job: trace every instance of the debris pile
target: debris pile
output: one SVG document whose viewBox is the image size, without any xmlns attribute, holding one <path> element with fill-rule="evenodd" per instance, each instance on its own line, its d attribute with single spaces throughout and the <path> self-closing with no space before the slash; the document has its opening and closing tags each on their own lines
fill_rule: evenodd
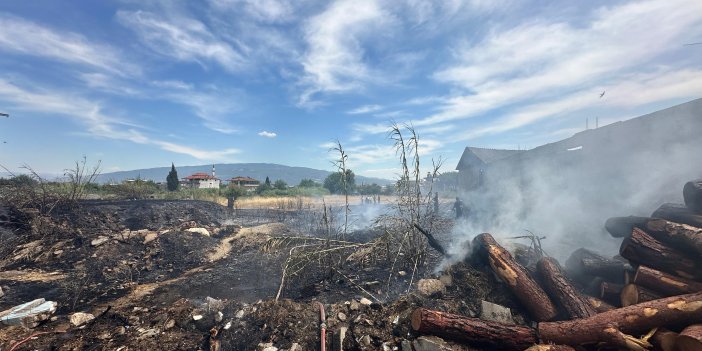
<svg viewBox="0 0 702 351">
<path fill-rule="evenodd" d="M 685 205 L 664 204 L 649 217 L 613 217 L 606 222 L 606 228 L 612 236 L 623 238 L 618 257 L 607 258 L 585 248 L 576 250 L 566 262 L 564 270 L 553 257 L 539 257 L 535 271 L 521 264 L 489 234 L 485 233 L 474 238 L 475 259 L 486 262 L 500 279 L 507 286 L 536 323 L 535 327 L 491 321 L 422 308 L 415 309 L 410 319 L 413 330 L 475 345 L 510 350 L 574 350 L 578 348 L 594 349 L 659 350 L 702 350 L 702 227 L 702 180 L 688 182 L 684 188 Z"/>
</svg>

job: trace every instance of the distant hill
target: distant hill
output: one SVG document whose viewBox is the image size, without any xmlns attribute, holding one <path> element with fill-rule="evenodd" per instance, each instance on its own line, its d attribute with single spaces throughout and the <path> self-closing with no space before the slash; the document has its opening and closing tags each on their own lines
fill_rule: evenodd
<svg viewBox="0 0 702 351">
<path fill-rule="evenodd" d="M 234 164 L 215 164 L 216 176 L 223 180 L 227 180 L 237 176 L 248 176 L 263 181 L 268 176 L 272 183 L 278 179 L 282 179 L 290 185 L 297 185 L 301 180 L 306 178 L 314 180 L 321 183 L 331 172 L 329 171 L 314 169 L 305 167 L 294 167 L 276 164 L 260 163 L 236 163 Z M 156 182 L 165 182 L 168 173 L 171 167 L 163 167 L 106 173 L 100 175 L 97 180 L 99 183 L 118 182 L 129 179 L 134 179 L 138 177 L 145 180 L 152 180 Z M 180 179 L 197 172 L 202 172 L 211 173 L 212 165 L 202 165 L 198 166 L 175 166 Z M 382 185 L 391 183 L 391 180 L 356 175 L 356 183 L 376 183 Z"/>
</svg>

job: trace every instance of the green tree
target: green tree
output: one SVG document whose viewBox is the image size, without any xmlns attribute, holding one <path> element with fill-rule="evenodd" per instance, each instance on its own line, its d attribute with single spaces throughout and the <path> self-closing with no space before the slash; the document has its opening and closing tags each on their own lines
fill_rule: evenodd
<svg viewBox="0 0 702 351">
<path fill-rule="evenodd" d="M 288 185 L 287 184 L 284 180 L 279 179 L 275 181 L 274 186 L 276 189 L 283 190 L 287 189 Z"/>
<path fill-rule="evenodd" d="M 268 187 L 269 188 L 271 187 L 271 183 L 269 177 L 267 176 L 265 180 L 264 185 Z"/>
<path fill-rule="evenodd" d="M 382 190 L 381 186 L 375 183 L 371 183 L 373 184 L 363 184 L 357 187 L 358 192 L 363 195 L 381 194 Z"/>
<path fill-rule="evenodd" d="M 305 178 L 306 179 L 302 179 L 299 184 L 298 187 L 305 188 L 310 188 L 319 186 L 319 184 L 315 182 L 315 181 L 311 179 Z"/>
<path fill-rule="evenodd" d="M 323 187 L 327 189 L 334 194 L 344 194 L 344 180 L 341 172 L 334 172 L 325 178 L 324 182 Z M 355 176 L 352 170 L 348 169 L 346 171 L 346 189 L 350 194 L 355 188 Z"/>
<path fill-rule="evenodd" d="M 167 177 L 167 189 L 170 191 L 174 191 L 178 190 L 179 186 L 179 182 L 177 172 L 175 168 L 173 163 L 172 162 L 172 167 Z"/>
</svg>

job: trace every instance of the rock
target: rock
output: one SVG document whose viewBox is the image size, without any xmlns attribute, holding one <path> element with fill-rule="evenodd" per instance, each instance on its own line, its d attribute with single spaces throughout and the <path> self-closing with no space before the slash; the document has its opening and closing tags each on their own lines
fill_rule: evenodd
<svg viewBox="0 0 702 351">
<path fill-rule="evenodd" d="M 289 351 L 301 351 L 304 349 L 297 343 L 293 343 L 290 348 Z"/>
<path fill-rule="evenodd" d="M 93 247 L 97 247 L 105 243 L 110 240 L 109 237 L 103 236 L 99 236 L 98 238 L 94 239 L 90 242 Z"/>
<path fill-rule="evenodd" d="M 203 317 L 203 315 L 196 314 L 198 315 L 194 315 L 192 316 L 193 320 L 197 321 L 202 319 Z"/>
<path fill-rule="evenodd" d="M 359 310 L 360 306 L 359 302 L 355 300 L 351 300 L 349 304 L 349 308 L 351 311 L 355 311 Z"/>
<path fill-rule="evenodd" d="M 401 345 L 401 351 L 413 351 L 412 346 L 410 341 L 406 340 L 402 340 Z"/>
<path fill-rule="evenodd" d="M 124 326 L 120 326 L 116 328 L 115 329 L 114 333 L 118 335 L 124 335 L 126 332 L 126 328 Z"/>
<path fill-rule="evenodd" d="M 57 306 L 57 303 L 53 301 L 47 301 L 41 298 L 14 307 L 4 311 L 0 312 L 0 324 L 19 326 L 22 326 L 29 329 L 35 328 L 41 322 L 49 319 L 56 310 Z"/>
<path fill-rule="evenodd" d="M 0 297 L 1 299 L 4 295 L 4 293 L 2 287 L 0 287 Z"/>
<path fill-rule="evenodd" d="M 260 351 L 278 351 L 278 348 L 273 346 L 273 344 L 271 343 L 259 343 L 257 347 L 257 350 Z"/>
<path fill-rule="evenodd" d="M 218 323 L 222 321 L 223 319 L 223 313 L 221 311 L 217 311 L 216 315 L 215 316 L 215 321 Z"/>
<path fill-rule="evenodd" d="M 363 305 L 364 305 L 368 306 L 372 304 L 372 301 L 364 297 L 360 299 L 360 304 Z"/>
<path fill-rule="evenodd" d="M 60 256 L 64 251 L 60 249 L 56 250 L 52 253 L 56 256 Z"/>
<path fill-rule="evenodd" d="M 372 342 L 372 338 L 368 335 L 364 335 L 358 341 L 360 345 L 368 347 L 371 346 Z"/>
<path fill-rule="evenodd" d="M 170 319 L 168 320 L 167 320 L 164 326 L 164 330 L 168 330 L 174 327 L 175 325 L 176 324 L 174 319 Z"/>
<path fill-rule="evenodd" d="M 412 344 L 415 351 L 450 351 L 451 349 L 446 343 L 443 339 L 433 336 L 422 336 L 414 340 Z"/>
<path fill-rule="evenodd" d="M 240 319 L 244 317 L 245 313 L 246 312 L 242 309 L 240 310 L 235 314 L 235 318 Z"/>
<path fill-rule="evenodd" d="M 76 327 L 83 325 L 89 322 L 95 318 L 93 314 L 81 312 L 73 313 L 70 317 L 70 324 Z"/>
<path fill-rule="evenodd" d="M 338 319 L 343 322 L 344 321 L 346 321 L 347 317 L 343 312 L 339 312 L 337 316 Z"/>
<path fill-rule="evenodd" d="M 445 286 L 440 280 L 436 279 L 422 279 L 417 282 L 417 287 L 419 294 L 425 297 L 434 297 L 441 296 L 445 291 Z"/>
<path fill-rule="evenodd" d="M 190 228 L 186 230 L 188 232 L 200 234 L 204 236 L 210 236 L 210 234 L 208 230 L 204 228 Z"/>
<path fill-rule="evenodd" d="M 398 274 L 399 276 L 403 277 L 407 275 L 407 272 L 405 271 L 399 271 Z"/>
<path fill-rule="evenodd" d="M 497 322 L 508 324 L 515 324 L 511 314 L 511 310 L 509 308 L 496 304 L 483 300 L 481 300 L 481 304 L 482 308 L 480 318 L 484 320 L 492 321 Z"/>
<path fill-rule="evenodd" d="M 156 336 L 161 332 L 157 329 L 147 329 L 139 328 L 138 331 L 140 334 L 138 338 L 139 339 L 143 339 Z"/>
</svg>

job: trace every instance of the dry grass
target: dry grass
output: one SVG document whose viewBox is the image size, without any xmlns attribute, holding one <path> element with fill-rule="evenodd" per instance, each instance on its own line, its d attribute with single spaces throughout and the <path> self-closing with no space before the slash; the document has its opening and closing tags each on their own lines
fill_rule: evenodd
<svg viewBox="0 0 702 351">
<path fill-rule="evenodd" d="M 257 196 L 240 198 L 235 201 L 236 208 L 241 209 L 283 209 L 287 210 L 298 209 L 321 209 L 324 203 L 328 206 L 343 206 L 345 203 L 345 195 L 327 195 L 320 197 L 294 197 L 290 196 L 270 197 Z M 361 204 L 363 196 L 349 196 L 349 205 Z M 395 196 L 381 196 L 381 203 L 396 202 Z M 227 204 L 226 199 L 222 198 L 217 202 L 223 205 Z"/>
</svg>

